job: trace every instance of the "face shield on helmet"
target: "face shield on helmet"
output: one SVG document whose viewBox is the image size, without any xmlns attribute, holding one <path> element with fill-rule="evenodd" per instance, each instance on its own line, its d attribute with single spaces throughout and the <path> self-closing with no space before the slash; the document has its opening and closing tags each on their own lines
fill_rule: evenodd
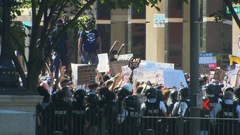
<svg viewBox="0 0 240 135">
<path fill-rule="evenodd" d="M 177 99 L 178 93 L 179 92 L 175 89 L 173 89 L 170 93 L 170 98 L 173 99 Z"/>
<path fill-rule="evenodd" d="M 222 86 L 218 84 L 214 83 L 210 83 L 212 84 L 208 84 L 208 86 L 206 88 L 206 94 L 209 95 L 216 95 L 221 93 L 221 88 Z"/>
<path fill-rule="evenodd" d="M 78 101 L 83 101 L 84 99 L 85 94 L 85 90 L 81 89 L 79 89 L 75 91 L 73 95 L 77 102 Z"/>
<path fill-rule="evenodd" d="M 147 86 L 147 88 L 145 92 L 145 95 L 148 99 L 153 98 L 157 98 L 157 93 L 156 89 L 150 86 Z"/>
<path fill-rule="evenodd" d="M 189 98 L 190 89 L 187 87 L 182 87 L 184 88 L 180 88 L 180 90 L 178 92 L 178 100 L 186 99 L 190 99 Z"/>
<path fill-rule="evenodd" d="M 137 105 L 137 103 L 135 102 L 137 102 L 135 98 L 132 96 L 126 96 L 123 101 L 123 102 L 125 105 L 124 106 L 128 108 L 132 108 L 136 109 Z"/>
<path fill-rule="evenodd" d="M 87 105 L 91 104 L 92 105 L 96 105 L 98 102 L 98 97 L 94 94 L 87 94 L 84 98 Z"/>
</svg>

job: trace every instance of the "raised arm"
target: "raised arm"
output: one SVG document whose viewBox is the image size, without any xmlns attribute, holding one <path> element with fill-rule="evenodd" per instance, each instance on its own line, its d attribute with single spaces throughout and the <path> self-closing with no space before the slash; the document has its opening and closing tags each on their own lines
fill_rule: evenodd
<svg viewBox="0 0 240 135">
<path fill-rule="evenodd" d="M 122 44 L 117 53 L 119 55 L 124 47 L 125 47 L 125 44 Z"/>
</svg>

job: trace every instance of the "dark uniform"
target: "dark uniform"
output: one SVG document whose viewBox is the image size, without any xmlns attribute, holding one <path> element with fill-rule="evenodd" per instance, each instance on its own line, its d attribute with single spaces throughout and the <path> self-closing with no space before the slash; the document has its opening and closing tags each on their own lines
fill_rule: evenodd
<svg viewBox="0 0 240 135">
<path fill-rule="evenodd" d="M 220 110 L 219 105 L 220 107 L 220 101 L 218 95 L 218 94 L 221 90 L 221 86 L 217 84 L 210 84 L 205 88 L 206 92 L 206 94 L 207 95 L 203 96 L 203 100 L 202 102 L 203 108 L 201 109 L 200 116 L 205 119 L 201 120 L 201 124 L 200 127 L 202 132 L 210 134 L 214 134 L 215 124 L 215 120 L 212 119 L 216 118 L 216 116 Z"/>
<path fill-rule="evenodd" d="M 222 108 L 218 115 L 218 118 L 222 118 L 217 120 L 217 124 L 216 129 L 217 127 L 216 134 L 221 135 L 236 135 L 237 133 L 238 128 L 237 123 L 238 125 L 238 119 L 237 108 L 238 104 L 235 102 L 233 102 L 233 93 L 231 92 L 225 92 L 224 96 L 224 100 L 221 102 L 221 106 Z"/>
<path fill-rule="evenodd" d="M 56 94 L 56 96 L 53 102 L 52 101 L 46 109 L 46 115 L 48 116 L 46 120 L 48 125 L 48 128 L 50 128 L 48 132 L 48 134 L 52 135 L 53 134 L 58 134 L 71 135 L 71 130 L 72 112 L 72 107 L 69 103 L 64 101 L 65 93 L 61 91 L 58 91 L 54 94 Z"/>
<path fill-rule="evenodd" d="M 184 135 L 188 135 L 189 133 L 189 129 L 190 127 L 188 119 L 184 119 L 184 117 L 188 117 L 190 116 L 189 103 L 189 95 L 190 89 L 188 87 L 184 87 L 179 90 L 178 95 L 180 100 L 174 104 L 174 106 L 172 112 L 172 116 L 176 117 L 180 117 L 176 119 L 175 118 L 175 122 L 174 125 L 171 126 L 177 126 L 179 130 L 178 132 L 182 132 Z M 174 131 L 173 129 L 174 134 L 176 133 L 175 129 Z"/>
<path fill-rule="evenodd" d="M 97 107 L 98 101 L 98 97 L 94 94 L 87 94 L 85 97 L 86 106 L 85 113 L 85 126 L 84 124 L 85 130 L 85 134 L 88 135 L 97 135 L 99 134 L 99 130 L 98 126 L 100 126 L 100 115 L 98 105 Z"/>
<path fill-rule="evenodd" d="M 74 101 L 72 102 L 73 114 L 73 135 L 84 135 L 84 130 L 85 114 L 84 116 L 85 112 L 85 106 L 83 105 L 84 101 L 85 91 L 81 89 L 74 92 L 74 97 L 76 101 Z"/>
<path fill-rule="evenodd" d="M 124 105 L 125 103 L 127 113 L 129 114 L 127 115 L 126 115 L 125 119 L 122 124 L 122 131 L 123 135 L 138 135 L 139 127 L 139 120 L 138 122 L 139 114 L 139 110 L 138 101 L 136 96 L 128 95 L 130 96 L 125 97 L 123 101 Z"/>
<path fill-rule="evenodd" d="M 143 127 L 142 130 L 142 134 L 144 135 L 151 134 L 160 135 L 162 134 L 164 130 L 163 127 L 163 120 L 161 117 L 161 116 L 165 116 L 166 112 L 166 108 L 163 102 L 158 100 L 157 99 L 157 91 L 153 87 L 149 87 L 148 89 L 147 87 L 145 94 L 148 99 L 147 101 L 142 104 L 141 109 L 141 115 L 143 116 L 141 120 L 141 123 Z M 162 109 L 163 108 L 165 109 Z"/>
<path fill-rule="evenodd" d="M 101 100 L 99 101 L 99 105 L 101 112 L 101 117 L 102 125 L 101 123 L 102 128 L 102 132 L 103 134 L 112 135 L 116 135 L 116 131 L 117 115 L 117 111 L 115 99 L 115 94 L 111 91 L 110 91 L 106 88 L 101 88 L 100 90 L 99 88 L 99 93 Z"/>
</svg>

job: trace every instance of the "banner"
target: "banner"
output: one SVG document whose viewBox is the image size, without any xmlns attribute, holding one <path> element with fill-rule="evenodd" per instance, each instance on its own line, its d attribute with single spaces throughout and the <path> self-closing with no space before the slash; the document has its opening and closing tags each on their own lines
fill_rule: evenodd
<svg viewBox="0 0 240 135">
<path fill-rule="evenodd" d="M 115 74 L 122 72 L 122 66 L 128 65 L 129 61 L 127 60 L 123 60 L 125 61 L 113 61 L 109 63 L 110 69 L 113 75 L 117 75 Z"/>
<path fill-rule="evenodd" d="M 97 66 L 97 70 L 100 72 L 108 72 L 109 70 L 109 64 L 108 66 L 109 61 L 108 54 L 106 53 L 101 53 L 103 54 L 98 54 L 98 58 L 99 62 Z"/>
<path fill-rule="evenodd" d="M 72 64 L 74 63 L 71 64 L 74 77 L 75 85 L 79 85 L 88 84 L 95 81 L 96 73 L 96 71 L 97 65 L 80 64 Z"/>
</svg>

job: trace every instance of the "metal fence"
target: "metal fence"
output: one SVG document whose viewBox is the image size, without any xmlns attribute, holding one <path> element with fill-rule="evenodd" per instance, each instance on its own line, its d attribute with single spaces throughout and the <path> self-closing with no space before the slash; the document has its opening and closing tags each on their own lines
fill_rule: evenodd
<svg viewBox="0 0 240 135">
<path fill-rule="evenodd" d="M 37 120 L 36 134 L 39 135 L 190 135 L 190 123 L 199 124 L 200 132 L 199 130 L 199 135 L 240 135 L 240 124 L 238 123 L 238 119 L 226 118 L 217 118 L 213 119 L 198 117 L 186 117 L 182 118 L 178 117 L 159 117 L 141 116 L 137 115 L 140 113 L 131 113 L 126 117 L 122 123 L 118 121 L 118 117 L 116 115 L 112 116 L 109 116 L 93 113 L 94 117 L 90 116 L 91 115 L 86 116 L 83 111 L 73 111 L 69 113 L 60 109 L 55 109 L 54 113 L 48 112 L 43 113 L 38 111 L 36 118 Z"/>
</svg>

